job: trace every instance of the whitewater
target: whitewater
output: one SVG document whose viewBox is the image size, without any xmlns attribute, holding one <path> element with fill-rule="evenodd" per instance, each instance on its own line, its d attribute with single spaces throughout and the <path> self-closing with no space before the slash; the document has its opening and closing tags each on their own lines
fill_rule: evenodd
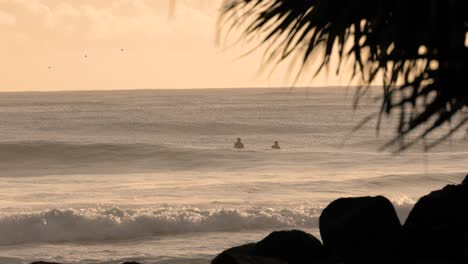
<svg viewBox="0 0 468 264">
<path fill-rule="evenodd" d="M 321 211 L 330 201 L 339 197 L 371 195 L 385 195 L 392 201 L 402 222 L 420 196 L 448 184 L 461 182 L 468 170 L 468 144 L 463 131 L 425 153 L 423 142 L 400 154 L 394 153 L 395 148 L 380 149 L 394 136 L 398 117 L 385 118 L 377 137 L 375 120 L 354 131 L 355 126 L 370 114 L 379 110 L 378 89 L 362 99 L 357 109 L 353 109 L 353 88 L 324 88 L 166 90 L 0 93 L 0 263 L 27 263 L 37 260 L 88 264 L 117 263 L 129 260 L 145 263 L 208 263 L 218 253 L 230 247 L 259 240 L 274 230 L 299 228 L 319 236 L 318 221 Z M 233 150 L 233 144 L 239 136 L 247 148 L 242 151 Z M 270 147 L 277 139 L 282 149 L 274 152 Z M 444 131 L 436 131 L 427 141 L 442 136 Z"/>
</svg>

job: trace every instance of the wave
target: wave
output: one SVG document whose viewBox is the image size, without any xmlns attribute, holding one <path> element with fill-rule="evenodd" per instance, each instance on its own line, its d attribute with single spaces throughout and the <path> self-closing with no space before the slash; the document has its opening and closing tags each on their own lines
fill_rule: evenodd
<svg viewBox="0 0 468 264">
<path fill-rule="evenodd" d="M 72 159 L 78 160 L 85 159 L 95 159 L 101 157 L 101 159 L 108 159 L 112 157 L 115 159 L 119 158 L 140 157 L 149 156 L 156 153 L 168 153 L 170 156 L 170 148 L 161 145 L 139 144 L 114 144 L 108 143 L 80 144 L 60 142 L 40 141 L 23 141 L 21 142 L 6 142 L 0 143 L 0 158 L 3 160 L 15 160 L 19 158 L 26 159 L 30 158 L 37 159 L 43 158 Z"/>
<path fill-rule="evenodd" d="M 129 209 L 112 208 L 64 209 L 54 209 L 40 212 L 13 214 L 5 214 L 0 217 L 0 245 L 10 245 L 28 243 L 88 242 L 126 240 L 156 236 L 202 232 L 234 232 L 254 230 L 302 228 L 309 229 L 317 229 L 319 217 L 323 207 L 303 207 L 281 208 L 258 207 L 238 209 L 202 209 L 190 207 L 179 208 L 169 207 Z M 412 207 L 414 202 L 403 197 L 393 201 L 400 218 L 404 220 Z"/>
<path fill-rule="evenodd" d="M 258 134 L 262 135 L 269 134 L 277 134 L 275 135 L 290 134 L 293 130 L 295 134 L 325 133 L 330 126 L 325 125 L 320 127 L 304 124 L 291 123 L 286 125 L 277 123 L 258 123 L 254 124 L 237 122 L 233 121 L 229 122 L 224 122 L 206 121 L 200 122 L 199 120 L 191 121 L 183 121 L 175 122 L 165 121 L 151 122 L 135 121 L 131 121 L 117 122 L 106 124 L 100 128 L 104 130 L 120 131 L 126 133 L 133 132 L 139 132 L 155 134 L 170 135 L 182 135 L 189 136 L 196 135 L 217 136 L 221 135 L 228 136 L 243 134 Z M 229 107 L 223 106 L 218 110 L 223 111 L 227 111 L 231 110 Z M 253 106 L 242 110 L 248 111 L 253 109 L 257 106 Z"/>
<path fill-rule="evenodd" d="M 78 174 L 111 174 L 140 173 L 170 170 L 219 169 L 227 170 L 246 169 L 264 165 L 268 166 L 277 164 L 288 165 L 295 163 L 301 164 L 310 161 L 310 157 L 322 154 L 331 155 L 335 152 L 328 152 L 324 150 L 311 150 L 306 156 L 304 151 L 292 149 L 279 152 L 273 152 L 268 149 L 259 149 L 240 151 L 234 151 L 230 148 L 215 148 L 211 146 L 206 148 L 180 147 L 170 145 L 139 143 L 80 143 L 41 141 L 21 141 L 17 142 L 0 142 L 0 164 L 1 176 L 28 176 Z"/>
<path fill-rule="evenodd" d="M 241 153 L 230 150 L 219 150 L 184 148 L 175 148 L 171 146 L 138 143 L 134 144 L 117 144 L 113 143 L 105 144 L 81 144 L 43 141 L 32 141 L 30 142 L 10 142 L 0 143 L 0 167 L 3 176 L 29 175 L 33 176 L 57 174 L 101 173 L 112 174 L 116 173 L 149 172 L 169 169 L 188 170 L 201 167 L 212 168 L 228 165 L 230 160 L 240 158 L 246 161 L 254 157 L 252 152 Z"/>
<path fill-rule="evenodd" d="M 216 209 L 206 210 L 194 208 L 155 208 L 149 209 L 92 208 L 88 209 L 55 209 L 42 212 L 7 215 L 0 216 L 0 245 L 7 245 L 34 242 L 63 242 L 123 240 L 149 236 L 179 234 L 197 232 L 228 232 L 272 228 L 303 227 L 316 227 L 319 213 L 318 209 L 283 209 L 261 208 L 233 209 Z"/>
<path fill-rule="evenodd" d="M 433 173 L 429 172 L 423 173 L 412 173 L 390 174 L 384 174 L 376 176 L 371 176 L 363 178 L 356 178 L 342 181 L 341 184 L 348 184 L 352 186 L 361 186 L 369 189 L 378 188 L 386 188 L 408 186 L 419 186 L 423 185 L 430 186 L 443 186 L 447 184 L 459 184 L 463 179 L 465 175 L 463 171 L 454 171 L 450 172 L 440 173 L 441 172 Z"/>
<path fill-rule="evenodd" d="M 349 152 L 340 150 L 323 148 L 297 148 L 285 149 L 279 152 L 273 152 L 268 149 L 257 149 L 238 152 L 228 148 L 214 148 L 210 145 L 206 148 L 184 147 L 178 147 L 170 145 L 139 143 L 82 143 L 39 141 L 0 142 L 0 177 L 17 176 L 63 175 L 82 174 L 106 174 L 149 173 L 156 172 L 175 171 L 211 170 L 220 171 L 251 171 L 268 168 L 276 172 L 280 171 L 286 173 L 298 168 L 303 171 L 307 168 L 311 169 L 311 175 L 319 165 L 320 171 L 332 170 L 336 172 L 340 170 L 345 172 L 349 166 L 357 166 L 383 168 L 393 163 L 386 161 L 390 154 L 367 152 Z M 430 154 L 430 161 L 432 166 L 447 166 L 448 162 L 459 163 L 466 157 L 464 153 L 456 152 L 443 155 L 437 154 Z M 366 184 L 386 186 L 407 181 L 407 177 L 396 175 L 384 179 L 372 178 L 364 179 Z M 401 157 L 397 162 L 411 162 L 415 164 L 423 162 L 424 156 L 419 154 L 408 154 Z M 443 179 L 437 175 L 432 177 L 426 173 L 410 179 L 419 181 L 421 176 L 426 183 Z M 457 167 L 453 167 L 453 172 L 461 171 Z"/>
</svg>

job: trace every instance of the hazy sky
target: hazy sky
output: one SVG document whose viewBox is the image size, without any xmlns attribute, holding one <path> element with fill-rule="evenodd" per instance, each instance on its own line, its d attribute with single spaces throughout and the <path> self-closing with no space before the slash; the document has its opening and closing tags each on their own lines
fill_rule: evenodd
<svg viewBox="0 0 468 264">
<path fill-rule="evenodd" d="M 175 16 L 169 17 L 169 0 L 0 0 L 0 70 L 2 74 L 0 81 L 0 91 L 37 90 L 127 89 L 156 88 L 191 88 L 272 86 L 284 86 L 292 83 L 285 80 L 286 67 L 275 72 L 272 76 L 258 74 L 261 56 L 260 52 L 242 59 L 238 58 L 246 48 L 241 46 L 229 49 L 220 48 L 215 44 L 216 26 L 218 10 L 222 0 L 178 0 Z M 332 85 L 342 83 L 336 78 L 327 78 L 323 75 L 313 81 L 305 80 L 299 85 Z"/>
</svg>

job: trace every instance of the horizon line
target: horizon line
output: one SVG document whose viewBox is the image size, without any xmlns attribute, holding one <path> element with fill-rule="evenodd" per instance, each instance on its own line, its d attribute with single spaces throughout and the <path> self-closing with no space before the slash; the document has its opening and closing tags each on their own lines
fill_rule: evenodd
<svg viewBox="0 0 468 264">
<path fill-rule="evenodd" d="M 137 88 L 133 89 L 129 88 L 119 89 L 90 89 L 78 90 L 74 89 L 70 90 L 24 90 L 0 91 L 0 94 L 13 93 L 35 93 L 74 92 L 100 92 L 139 91 L 174 91 L 209 90 L 223 90 L 246 89 L 291 89 L 289 90 L 298 89 L 309 89 L 332 88 L 351 88 L 364 87 L 359 85 L 324 85 L 322 86 L 281 86 L 267 87 L 263 86 L 243 87 L 222 87 L 188 88 Z M 370 85 L 365 87 L 374 88 L 381 88 L 381 86 L 375 85 Z"/>
</svg>

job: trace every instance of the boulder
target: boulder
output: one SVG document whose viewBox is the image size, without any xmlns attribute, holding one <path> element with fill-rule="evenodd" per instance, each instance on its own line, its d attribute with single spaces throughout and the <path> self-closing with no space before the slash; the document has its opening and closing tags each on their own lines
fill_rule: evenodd
<svg viewBox="0 0 468 264">
<path fill-rule="evenodd" d="M 223 252 L 212 261 L 212 264 L 297 264 L 311 264 L 320 262 L 324 256 L 324 252 L 322 244 L 318 239 L 311 235 L 302 231 L 293 230 L 291 231 L 281 231 L 272 233 L 259 242 L 229 249 Z"/>
<path fill-rule="evenodd" d="M 320 231 L 325 248 L 346 263 L 400 263 L 400 256 L 395 252 L 400 252 L 401 243 L 402 227 L 392 203 L 387 198 L 380 196 L 375 197 L 343 198 L 334 201 L 324 209 L 320 217 Z"/>
<path fill-rule="evenodd" d="M 466 175 L 462 183 L 464 185 L 468 185 L 468 175 Z"/>
<path fill-rule="evenodd" d="M 255 250 L 256 255 L 268 257 L 283 260 L 290 264 L 311 263 L 324 257 L 324 251 L 322 243 L 316 238 L 310 234 L 296 230 L 284 231 L 273 232 L 261 241 L 257 243 Z"/>
<path fill-rule="evenodd" d="M 404 225 L 405 230 L 409 235 L 411 249 L 414 253 L 416 259 L 440 260 L 445 262 L 464 263 L 468 263 L 468 190 L 467 177 L 461 185 L 448 185 L 442 189 L 433 192 L 421 198 L 415 205 L 408 217 Z"/>
<path fill-rule="evenodd" d="M 229 249 L 224 251 L 215 258 L 212 262 L 212 264 L 225 264 L 250 263 L 245 260 L 245 256 L 246 257 L 254 255 L 255 247 L 256 243 L 250 243 L 252 244 L 248 244 L 232 248 Z M 249 262 L 252 263 L 254 262 Z"/>
<path fill-rule="evenodd" d="M 276 259 L 250 255 L 228 255 L 230 256 L 225 256 L 219 257 L 219 256 L 212 261 L 213 264 L 287 264 L 289 263 Z"/>
</svg>

